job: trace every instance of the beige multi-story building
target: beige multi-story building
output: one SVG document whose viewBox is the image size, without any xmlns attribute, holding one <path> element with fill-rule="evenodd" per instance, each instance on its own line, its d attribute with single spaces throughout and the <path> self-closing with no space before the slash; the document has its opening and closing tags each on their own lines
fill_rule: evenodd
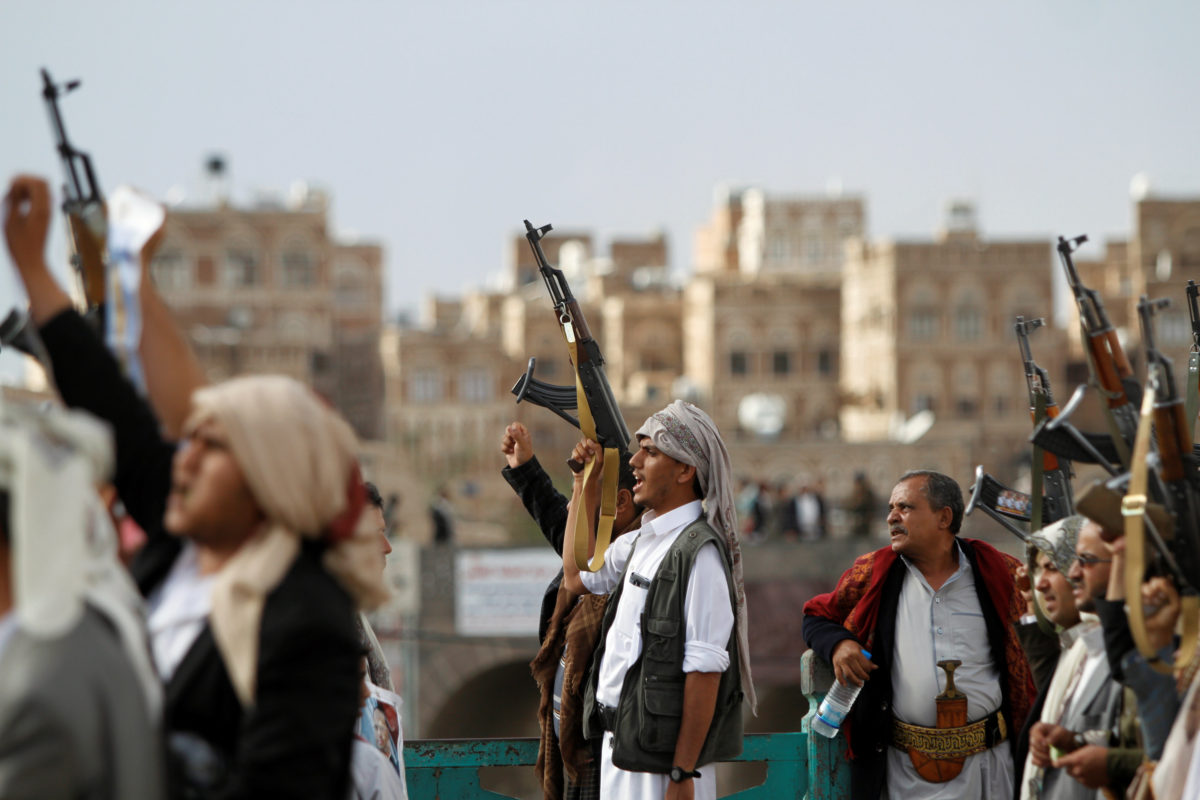
<svg viewBox="0 0 1200 800">
<path fill-rule="evenodd" d="M 473 473 L 496 460 L 496 445 L 505 425 L 512 419 L 513 398 L 507 391 L 520 372 L 520 364 L 506 357 L 498 337 L 473 335 L 455 319 L 454 323 L 419 329 L 390 327 L 384 332 L 381 348 L 385 369 L 387 402 L 387 440 L 398 446 L 426 481 L 439 484 L 457 474 Z"/>
<path fill-rule="evenodd" d="M 829 440 L 837 437 L 840 312 L 840 289 L 835 285 L 794 274 L 741 275 L 695 276 L 686 287 L 683 307 L 684 369 L 687 385 L 695 390 L 695 399 L 707 409 L 727 438 L 748 441 L 784 441 Z"/>
<path fill-rule="evenodd" d="M 836 282 L 840 279 L 844 246 L 849 241 L 863 236 L 866 228 L 865 207 L 862 197 L 857 195 L 803 196 L 769 195 L 759 188 L 733 189 L 718 186 L 713 217 L 697 231 L 694 244 L 696 274 L 733 272 L 752 275 L 778 273 L 797 274 L 823 278 Z"/>
<path fill-rule="evenodd" d="M 527 368 L 528 359 L 536 359 L 535 378 L 555 385 L 575 385 L 563 333 L 524 236 L 513 236 L 508 292 L 471 292 L 461 300 L 429 299 L 418 327 L 387 329 L 382 349 L 387 389 L 388 439 L 400 445 L 428 480 L 445 480 L 454 475 L 489 472 L 502 464 L 497 447 L 505 425 L 514 418 L 528 425 L 544 464 L 560 464 L 579 437 L 578 431 L 550 412 L 526 402 L 516 406 L 511 389 Z M 659 233 L 644 239 L 623 238 L 612 241 L 610 258 L 594 258 L 590 234 L 554 232 L 541 242 L 548 261 L 563 271 L 606 358 L 606 371 L 631 428 L 642 422 L 648 405 L 664 402 L 682 369 L 679 290 L 665 281 L 667 254 L 665 237 Z"/>
<path fill-rule="evenodd" d="M 1188 279 L 1200 282 L 1200 198 L 1168 198 L 1149 195 L 1133 199 L 1133 230 L 1130 240 L 1107 240 L 1099 258 L 1075 261 L 1083 285 L 1099 292 L 1104 305 L 1139 379 L 1144 377 L 1145 358 L 1142 327 L 1137 308 L 1143 294 L 1151 299 L 1167 298 L 1171 303 L 1153 316 L 1157 348 L 1174 361 L 1177 377 L 1185 370 L 1192 334 L 1185 290 Z M 1078 328 L 1078 309 L 1072 302 L 1069 317 L 1068 381 L 1081 383 L 1088 380 L 1089 370 Z M 1083 416 L 1088 424 L 1100 425 L 1103 421 L 1098 408 Z"/>
<path fill-rule="evenodd" d="M 1016 316 L 1053 320 L 1052 277 L 1054 268 L 1052 244 L 1047 240 L 986 241 L 977 231 L 970 205 L 955 204 L 948 227 L 934 240 L 860 242 L 848 256 L 843 286 L 841 339 L 842 433 L 850 441 L 906 439 L 935 420 L 932 436 L 971 446 L 992 471 L 1010 475 L 1021 458 L 1028 455 L 1029 416 L 1027 390 L 1013 326 Z M 1032 333 L 1031 347 L 1035 360 L 1050 373 L 1052 384 L 1062 385 L 1063 331 L 1050 326 Z"/>
<path fill-rule="evenodd" d="M 1135 321 L 1137 300 L 1144 294 L 1151 299 L 1168 298 L 1171 305 L 1155 314 L 1155 334 L 1157 347 L 1174 361 L 1176 373 L 1186 369 L 1187 354 L 1192 342 L 1192 332 L 1186 298 L 1187 279 L 1200 283 L 1200 198 L 1167 198 L 1150 195 L 1135 203 L 1134 235 L 1128 249 L 1127 260 L 1132 285 L 1131 302 Z M 1136 327 L 1137 338 L 1140 342 L 1140 327 Z"/>
<path fill-rule="evenodd" d="M 328 199 L 322 192 L 309 189 L 286 204 L 273 201 L 238 209 L 223 201 L 210 208 L 174 208 L 167 218 L 165 237 L 151 268 L 154 282 L 194 348 L 210 380 L 248 373 L 286 374 L 309 385 L 333 402 L 363 438 L 378 438 L 382 432 L 382 372 L 377 349 L 382 328 L 382 249 L 378 244 L 337 242 L 328 229 Z"/>
</svg>

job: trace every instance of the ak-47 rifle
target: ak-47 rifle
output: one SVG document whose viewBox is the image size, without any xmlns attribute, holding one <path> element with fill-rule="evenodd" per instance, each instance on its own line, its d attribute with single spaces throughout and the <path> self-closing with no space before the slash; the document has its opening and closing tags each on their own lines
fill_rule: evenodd
<svg viewBox="0 0 1200 800">
<path fill-rule="evenodd" d="M 536 358 L 530 358 L 526 372 L 512 388 L 518 403 L 524 399 L 548 409 L 580 429 L 585 437 L 593 439 L 604 449 L 603 484 L 594 559 L 588 561 L 587 513 L 577 515 L 574 557 L 579 570 L 597 571 L 603 564 L 605 551 L 611 537 L 616 504 L 617 477 L 621 460 L 626 458 L 631 437 L 621 414 L 605 372 L 602 353 L 561 270 L 551 267 L 542 251 L 541 240 L 553 227 L 548 224 L 537 229 L 525 219 L 526 235 L 553 302 L 555 317 L 563 332 L 575 373 L 575 387 L 548 384 L 534 378 Z M 573 471 L 578 472 L 585 466 L 573 459 L 567 462 Z M 571 416 L 567 411 L 575 409 L 578 416 Z"/>
<path fill-rule="evenodd" d="M 80 80 L 73 80 L 61 85 L 55 83 L 46 69 L 42 69 L 43 88 L 42 95 L 45 100 L 56 141 L 56 149 L 63 163 L 66 178 L 63 191 L 63 211 L 67 216 L 73 252 L 71 259 L 79 275 L 88 312 L 98 313 L 103 308 L 106 292 L 107 270 L 107 218 L 105 204 L 89 155 L 73 146 L 67 136 L 58 103 L 59 98 L 80 86 Z"/>
<path fill-rule="evenodd" d="M 1147 360 L 1147 388 L 1154 391 L 1153 426 L 1159 472 L 1167 506 L 1175 520 L 1174 555 L 1185 576 L 1194 587 L 1200 584 L 1200 511 L 1196 497 L 1200 492 L 1200 476 L 1193 451 L 1191 432 L 1186 420 L 1184 402 L 1177 390 L 1171 360 L 1156 347 L 1153 325 L 1153 315 L 1170 304 L 1168 297 L 1151 301 L 1143 294 L 1138 305 Z"/>
<path fill-rule="evenodd" d="M 580 306 L 574 297 L 562 271 L 550 266 L 539 242 L 553 227 L 548 224 L 538 229 L 525 219 L 526 235 L 552 300 L 556 320 L 563 330 L 569 346 L 574 345 L 572 358 L 587 408 L 579 408 L 578 387 L 553 385 L 534 378 L 536 358 L 530 358 L 526 372 L 511 389 L 519 404 L 523 400 L 550 410 L 574 426 L 583 430 L 580 418 L 589 411 L 594 423 L 596 440 L 602 447 L 627 452 L 631 435 L 624 421 L 604 369 L 605 362 L 598 343 L 592 335 Z M 577 472 L 583 466 L 572 460 L 571 468 Z M 569 410 L 576 410 L 580 417 L 569 415 Z"/>
<path fill-rule="evenodd" d="M 1129 489 L 1122 502 L 1127 558 L 1125 593 L 1131 632 L 1139 650 L 1157 670 L 1170 673 L 1175 665 L 1163 662 L 1150 644 L 1146 630 L 1141 588 L 1146 563 L 1145 540 L 1150 482 L 1157 477 L 1174 523 L 1174 535 L 1168 545 L 1178 566 L 1175 580 L 1181 595 L 1182 639 L 1174 660 L 1180 666 L 1192 660 L 1200 631 L 1200 595 L 1197 591 L 1200 556 L 1200 520 L 1197 497 L 1200 492 L 1200 477 L 1185 419 L 1184 404 L 1176 389 L 1170 360 L 1154 346 L 1153 313 L 1170 304 L 1168 299 L 1150 300 L 1143 294 L 1138 305 L 1147 357 L 1147 382 L 1131 463 Z M 1150 436 L 1155 440 L 1156 458 L 1150 458 Z"/>
<path fill-rule="evenodd" d="M 1058 238 L 1057 250 L 1078 307 L 1084 347 L 1087 353 L 1097 387 L 1105 397 L 1114 442 L 1121 456 L 1121 462 L 1128 466 L 1130 449 L 1135 438 L 1141 392 L 1128 359 L 1125 354 L 1098 292 L 1082 285 L 1073 262 L 1072 253 L 1087 240 L 1086 234 L 1070 239 Z"/>
<path fill-rule="evenodd" d="M 1188 280 L 1186 290 L 1192 333 L 1192 345 L 1189 351 L 1186 408 L 1188 429 L 1194 443 L 1196 422 L 1200 411 L 1200 299 L 1200 288 L 1193 280 Z"/>
<path fill-rule="evenodd" d="M 1034 445 L 1034 459 L 1041 455 L 1040 469 L 1035 469 L 1033 491 L 1032 495 L 1035 501 L 1031 516 L 1031 529 L 1039 529 L 1042 525 L 1062 519 L 1048 507 L 1036 502 L 1038 497 L 1055 498 L 1058 511 L 1064 516 L 1072 514 L 1071 475 L 1070 462 Z M 1014 324 L 1025 372 L 1029 396 L 1031 420 L 1035 428 L 1043 419 L 1056 417 L 1060 413 L 1051 391 L 1048 373 L 1033 360 L 1029 342 L 1029 333 L 1046 324 L 1043 317 L 1027 321 L 1021 316 L 1017 316 Z"/>
</svg>

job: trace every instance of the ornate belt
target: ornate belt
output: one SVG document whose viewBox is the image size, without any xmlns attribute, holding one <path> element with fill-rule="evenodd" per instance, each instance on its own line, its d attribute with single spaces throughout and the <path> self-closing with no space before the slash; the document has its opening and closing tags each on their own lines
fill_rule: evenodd
<svg viewBox="0 0 1200 800">
<path fill-rule="evenodd" d="M 891 745 L 902 750 L 915 750 L 933 759 L 963 758 L 983 752 L 1007 740 L 1007 724 L 1001 711 L 997 710 L 986 718 L 959 727 L 935 728 L 914 725 L 892 718 Z"/>
</svg>

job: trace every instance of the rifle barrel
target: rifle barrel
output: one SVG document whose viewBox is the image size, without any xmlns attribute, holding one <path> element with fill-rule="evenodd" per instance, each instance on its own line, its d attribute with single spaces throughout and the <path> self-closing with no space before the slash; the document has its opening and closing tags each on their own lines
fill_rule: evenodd
<svg viewBox="0 0 1200 800">
<path fill-rule="evenodd" d="M 1200 347 L 1200 287 L 1192 280 L 1188 280 L 1186 290 L 1186 295 L 1188 303 L 1194 345 Z"/>
</svg>

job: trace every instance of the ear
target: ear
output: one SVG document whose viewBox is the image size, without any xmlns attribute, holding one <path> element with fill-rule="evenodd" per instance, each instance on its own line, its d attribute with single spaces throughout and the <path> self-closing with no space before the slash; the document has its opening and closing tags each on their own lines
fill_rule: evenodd
<svg viewBox="0 0 1200 800">
<path fill-rule="evenodd" d="M 624 512 L 632 510 L 634 502 L 630 489 L 619 488 L 616 497 L 616 516 L 621 516 Z"/>
<path fill-rule="evenodd" d="M 953 520 L 953 511 L 949 506 L 945 506 L 937 512 L 939 521 L 939 528 L 949 532 L 949 527 Z"/>
<path fill-rule="evenodd" d="M 677 483 L 690 485 L 692 482 L 696 474 L 696 466 L 684 464 L 681 462 L 677 462 L 681 470 L 677 475 Z"/>
</svg>

